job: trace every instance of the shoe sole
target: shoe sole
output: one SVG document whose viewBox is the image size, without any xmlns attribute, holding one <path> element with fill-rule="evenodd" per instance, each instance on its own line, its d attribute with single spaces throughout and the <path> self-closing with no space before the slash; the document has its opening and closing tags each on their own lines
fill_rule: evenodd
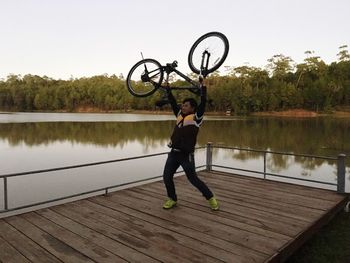
<svg viewBox="0 0 350 263">
<path fill-rule="evenodd" d="M 167 207 L 169 208 L 163 206 L 163 209 L 168 210 L 173 208 L 176 207 L 176 204 L 171 207 Z"/>
</svg>

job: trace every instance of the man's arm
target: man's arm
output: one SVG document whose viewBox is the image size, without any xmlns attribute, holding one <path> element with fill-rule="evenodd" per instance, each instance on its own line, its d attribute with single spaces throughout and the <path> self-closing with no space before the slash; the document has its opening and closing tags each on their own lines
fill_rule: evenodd
<svg viewBox="0 0 350 263">
<path fill-rule="evenodd" d="M 180 108 L 177 103 L 175 98 L 171 92 L 170 87 L 168 90 L 167 88 L 167 93 L 168 99 L 171 105 L 173 112 L 175 115 L 177 117 L 180 111 Z"/>
<path fill-rule="evenodd" d="M 201 95 L 200 99 L 201 99 L 200 103 L 197 109 L 196 116 L 197 119 L 201 119 L 203 117 L 205 110 L 207 98 L 207 90 L 206 86 L 202 86 L 201 89 Z"/>
</svg>

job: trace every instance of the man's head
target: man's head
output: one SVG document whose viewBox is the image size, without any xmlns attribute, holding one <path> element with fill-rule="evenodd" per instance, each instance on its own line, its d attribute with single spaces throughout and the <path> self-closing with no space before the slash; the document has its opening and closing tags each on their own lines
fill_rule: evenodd
<svg viewBox="0 0 350 263">
<path fill-rule="evenodd" d="M 192 98 L 186 98 L 185 100 L 184 98 L 181 108 L 182 113 L 186 115 L 195 113 L 197 109 L 197 105 L 198 107 L 196 100 Z"/>
</svg>

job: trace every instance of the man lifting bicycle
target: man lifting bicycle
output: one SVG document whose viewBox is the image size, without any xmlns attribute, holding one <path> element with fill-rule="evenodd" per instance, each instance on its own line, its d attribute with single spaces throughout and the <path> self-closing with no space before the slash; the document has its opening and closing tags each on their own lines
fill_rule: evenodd
<svg viewBox="0 0 350 263">
<path fill-rule="evenodd" d="M 198 178 L 195 168 L 194 153 L 198 131 L 203 121 L 203 117 L 205 110 L 207 93 L 206 86 L 201 85 L 200 92 L 201 100 L 199 106 L 196 101 L 196 100 L 192 98 L 184 99 L 180 109 L 172 93 L 170 88 L 167 88 L 168 99 L 174 113 L 177 118 L 175 127 L 171 136 L 171 141 L 168 145 L 171 149 L 166 162 L 163 175 L 163 179 L 167 192 L 168 199 L 164 202 L 163 209 L 169 209 L 177 205 L 177 197 L 173 178 L 177 169 L 178 169 L 181 165 L 190 183 L 197 188 L 208 201 L 212 210 L 218 210 L 219 208 L 218 202 L 211 191 L 203 181 Z M 203 78 L 199 80 L 202 82 Z"/>
<path fill-rule="evenodd" d="M 141 52 L 142 59 L 133 66 L 129 72 L 126 81 L 127 88 L 130 93 L 137 97 L 146 97 L 151 95 L 158 90 L 165 91 L 167 96 L 167 101 L 161 100 L 155 104 L 160 107 L 170 102 L 173 111 L 177 119 L 171 138 L 169 146 L 172 149 L 168 156 L 165 166 L 163 176 L 164 183 L 166 187 L 168 197 L 163 206 L 164 209 L 169 209 L 174 207 L 177 203 L 177 198 L 173 178 L 177 169 L 182 166 L 188 179 L 202 194 L 208 201 L 211 209 L 218 210 L 219 206 L 215 197 L 211 191 L 204 182 L 199 179 L 195 170 L 194 153 L 198 132 L 203 120 L 206 102 L 206 88 L 203 84 L 203 77 L 217 70 L 223 63 L 228 55 L 229 47 L 229 42 L 225 35 L 219 32 L 214 31 L 203 35 L 195 41 L 190 50 L 188 57 L 188 62 L 189 66 L 193 72 L 200 75 L 199 83 L 190 78 L 176 69 L 178 62 L 169 63 L 163 66 L 156 60 L 149 58 L 144 59 Z M 181 109 L 177 104 L 171 90 L 188 90 L 196 94 L 199 92 L 202 100 L 198 106 L 195 99 L 191 98 L 185 99 L 182 104 Z M 191 86 L 169 87 L 169 75 L 174 72 L 186 81 Z M 165 85 L 162 85 L 165 73 Z"/>
</svg>

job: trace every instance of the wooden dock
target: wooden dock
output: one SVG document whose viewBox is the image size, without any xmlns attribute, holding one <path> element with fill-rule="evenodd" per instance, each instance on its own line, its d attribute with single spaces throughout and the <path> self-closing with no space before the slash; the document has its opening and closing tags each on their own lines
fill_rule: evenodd
<svg viewBox="0 0 350 263">
<path fill-rule="evenodd" d="M 19 215 L 0 219 L 0 262 L 163 262 L 282 262 L 287 258 L 315 232 L 345 206 L 347 200 L 346 196 L 330 191 L 218 172 L 199 172 L 200 176 L 212 188 L 221 204 L 220 211 L 210 211 L 206 201 L 197 190 L 193 188 L 184 175 L 175 179 L 178 197 L 178 207 L 165 211 L 161 207 L 165 197 L 163 182 L 156 182 L 112 193 L 107 196 L 98 196 Z"/>
</svg>

